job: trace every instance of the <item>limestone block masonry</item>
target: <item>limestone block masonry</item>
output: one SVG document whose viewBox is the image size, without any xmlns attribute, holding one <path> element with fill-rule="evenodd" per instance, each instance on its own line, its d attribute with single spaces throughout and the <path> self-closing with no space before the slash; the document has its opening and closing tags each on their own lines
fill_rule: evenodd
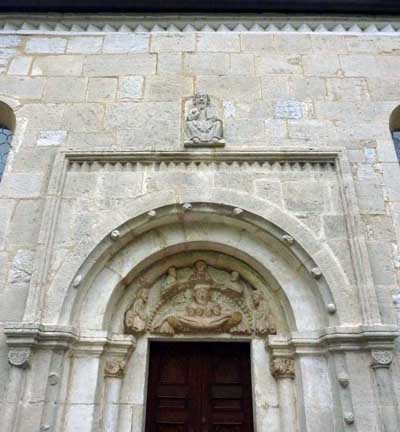
<svg viewBox="0 0 400 432">
<path fill-rule="evenodd" d="M 375 22 L 369 19 L 301 18 L 219 17 L 56 17 L 0 16 L 0 100 L 15 112 L 16 124 L 11 150 L 0 186 L 0 423 L 2 432 L 145 432 L 149 346 L 153 340 L 183 341 L 248 342 L 251 348 L 255 432 L 398 432 L 400 428 L 400 345 L 397 339 L 400 316 L 400 170 L 389 127 L 390 114 L 400 105 L 400 20 L 395 18 Z"/>
</svg>

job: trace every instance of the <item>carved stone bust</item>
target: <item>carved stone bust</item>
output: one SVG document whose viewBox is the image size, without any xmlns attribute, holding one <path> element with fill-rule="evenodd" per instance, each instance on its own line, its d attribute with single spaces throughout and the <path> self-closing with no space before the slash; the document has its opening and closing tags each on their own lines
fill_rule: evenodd
<svg viewBox="0 0 400 432">
<path fill-rule="evenodd" d="M 219 147 L 224 146 L 225 142 L 223 138 L 223 125 L 222 120 L 218 119 L 215 108 L 211 106 L 210 98 L 208 94 L 201 92 L 194 94 L 191 105 L 186 108 L 185 131 L 186 136 L 184 145 L 187 147 Z"/>
</svg>

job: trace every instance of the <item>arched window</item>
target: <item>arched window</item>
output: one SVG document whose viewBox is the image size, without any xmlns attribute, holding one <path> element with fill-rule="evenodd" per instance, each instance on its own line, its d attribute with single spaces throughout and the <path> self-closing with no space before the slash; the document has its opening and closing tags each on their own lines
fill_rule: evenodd
<svg viewBox="0 0 400 432">
<path fill-rule="evenodd" d="M 5 103 L 0 101 L 0 182 L 3 175 L 6 166 L 7 158 L 11 148 L 11 144 L 16 121 L 14 113 L 12 109 Z"/>
<path fill-rule="evenodd" d="M 397 156 L 398 161 L 400 162 L 400 106 L 398 106 L 392 113 L 390 119 L 390 129 L 392 136 Z"/>
</svg>

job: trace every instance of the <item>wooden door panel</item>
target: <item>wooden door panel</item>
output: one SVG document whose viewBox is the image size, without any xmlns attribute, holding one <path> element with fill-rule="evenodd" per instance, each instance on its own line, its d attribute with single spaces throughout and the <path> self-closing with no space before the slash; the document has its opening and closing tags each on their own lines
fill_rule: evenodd
<svg viewBox="0 0 400 432">
<path fill-rule="evenodd" d="M 241 343 L 152 343 L 150 354 L 149 379 L 146 424 L 146 432 L 253 432 L 251 392 L 250 361 L 249 345 Z"/>
</svg>

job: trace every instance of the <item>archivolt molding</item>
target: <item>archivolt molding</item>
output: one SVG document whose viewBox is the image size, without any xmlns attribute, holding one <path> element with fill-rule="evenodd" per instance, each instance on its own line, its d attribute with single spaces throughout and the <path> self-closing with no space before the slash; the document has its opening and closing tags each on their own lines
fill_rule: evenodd
<svg viewBox="0 0 400 432">
<path fill-rule="evenodd" d="M 8 34 L 80 34 L 100 34 L 116 32 L 131 33 L 152 33 L 223 32 L 309 33 L 338 34 L 372 34 L 395 35 L 400 32 L 400 23 L 397 17 L 393 17 L 381 19 L 371 18 L 354 19 L 353 17 L 334 16 L 328 17 L 316 16 L 298 17 L 266 15 L 247 15 L 242 17 L 225 15 L 199 15 L 195 17 L 191 15 L 155 15 L 151 17 L 138 14 L 112 15 L 99 15 L 95 17 L 84 15 L 75 14 L 51 16 L 38 14 L 34 16 L 21 14 L 17 15 L 7 14 L 0 17 L 0 32 Z"/>
<path fill-rule="evenodd" d="M 101 269 L 106 267 L 108 261 L 130 243 L 137 240 L 143 233 L 178 221 L 184 229 L 193 217 L 212 223 L 219 221 L 246 231 L 271 236 L 279 243 L 281 249 L 302 263 L 311 275 L 313 268 L 318 268 L 324 276 L 314 281 L 329 295 L 324 300 L 326 309 L 333 315 L 340 316 L 343 322 L 354 321 L 354 317 L 343 317 L 344 306 L 348 303 L 348 298 L 339 299 L 341 294 L 354 295 L 355 290 L 350 286 L 341 266 L 326 244 L 322 244 L 304 224 L 272 203 L 247 194 L 225 189 L 210 189 L 204 190 L 192 189 L 168 190 L 147 194 L 128 203 L 111 217 L 105 214 L 104 223 L 98 228 L 98 235 L 90 239 L 90 244 L 78 245 L 73 254 L 67 257 L 47 293 L 47 301 L 52 307 L 43 308 L 44 292 L 39 295 L 42 287 L 46 286 L 46 271 L 52 252 L 53 241 L 60 199 L 63 195 L 64 179 L 73 163 L 82 168 L 91 164 L 117 168 L 123 159 L 129 164 L 152 163 L 167 164 L 182 163 L 193 169 L 193 164 L 200 169 L 203 163 L 240 164 L 247 168 L 254 164 L 264 163 L 274 169 L 276 164 L 282 169 L 298 169 L 327 167 L 338 179 L 344 190 L 344 203 L 347 214 L 352 215 L 349 230 L 354 256 L 355 270 L 359 278 L 360 300 L 368 322 L 380 322 L 379 314 L 371 300 L 373 285 L 369 267 L 366 249 L 357 220 L 357 209 L 354 192 L 346 163 L 342 161 L 344 155 L 337 151 L 321 152 L 291 150 L 291 152 L 221 152 L 217 154 L 176 152 L 115 154 L 107 152 L 94 153 L 61 153 L 57 158 L 48 191 L 49 196 L 40 237 L 43 244 L 43 256 L 39 250 L 32 286 L 38 288 L 31 290 L 25 314 L 25 321 L 36 321 L 35 312 L 45 309 L 50 311 L 43 319 L 54 324 L 59 321 L 59 313 L 63 314 L 62 322 L 70 324 L 68 315 L 84 297 L 87 290 Z M 122 278 L 114 273 L 116 284 Z"/>
</svg>

